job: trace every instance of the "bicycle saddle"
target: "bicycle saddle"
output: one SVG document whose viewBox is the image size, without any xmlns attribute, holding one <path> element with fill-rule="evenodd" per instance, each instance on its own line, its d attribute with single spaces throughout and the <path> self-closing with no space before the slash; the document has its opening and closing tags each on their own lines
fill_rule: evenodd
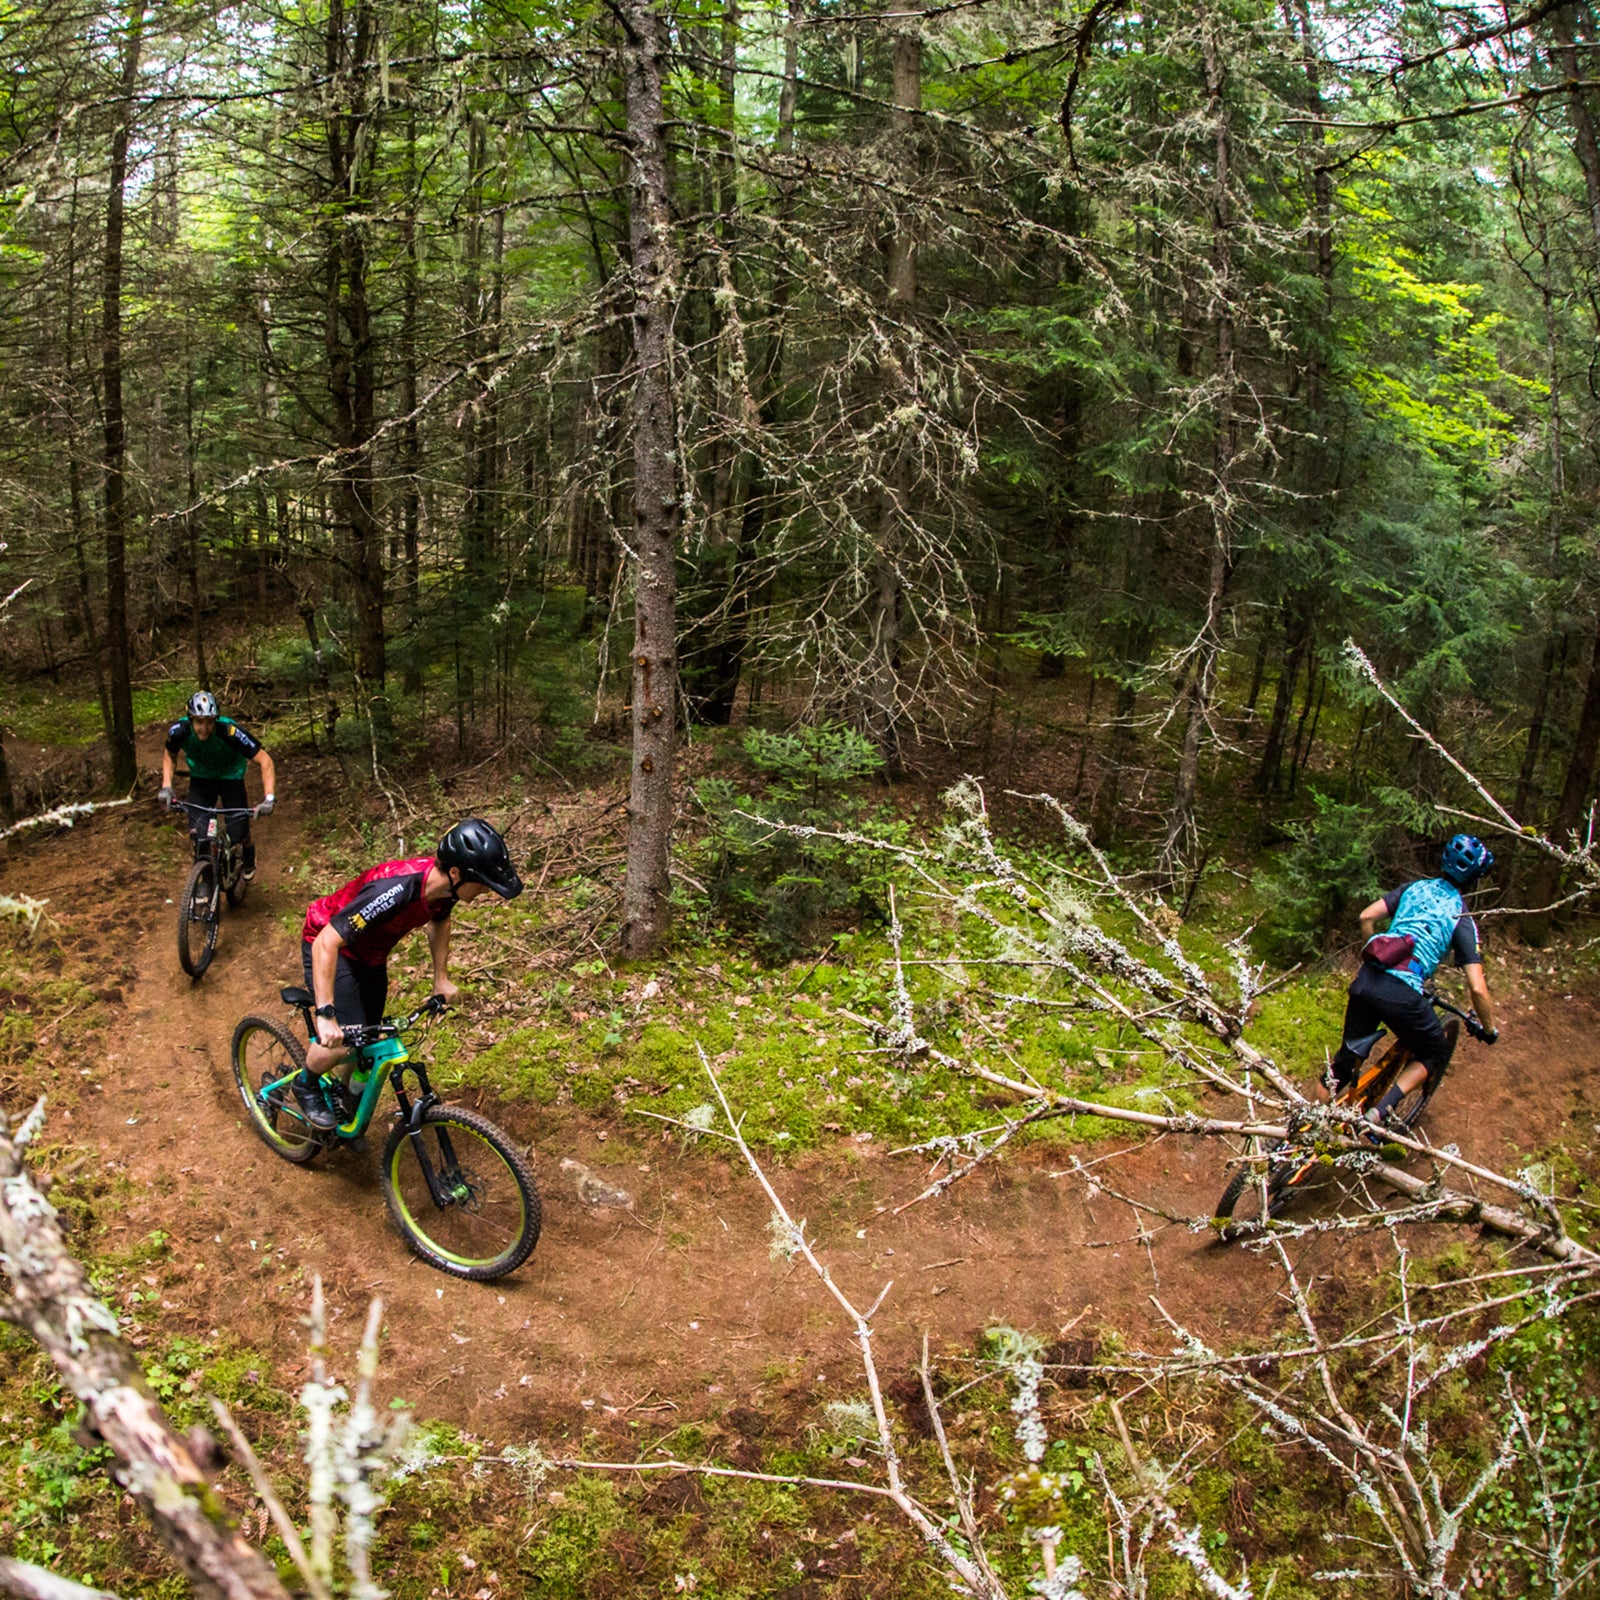
<svg viewBox="0 0 1600 1600">
<path fill-rule="evenodd" d="M 280 997 L 284 1004 L 294 1007 L 303 1008 L 310 1008 L 314 1006 L 314 997 L 304 989 L 296 987 L 285 987 L 280 990 Z"/>
</svg>

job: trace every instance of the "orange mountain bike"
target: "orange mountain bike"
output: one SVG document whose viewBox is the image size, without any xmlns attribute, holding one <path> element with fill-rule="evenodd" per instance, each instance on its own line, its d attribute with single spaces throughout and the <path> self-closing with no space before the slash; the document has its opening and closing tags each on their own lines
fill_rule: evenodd
<svg viewBox="0 0 1600 1600">
<path fill-rule="evenodd" d="M 1266 1151 L 1265 1167 L 1257 1160 L 1240 1166 L 1215 1207 L 1214 1224 L 1224 1242 L 1264 1231 L 1266 1221 L 1279 1215 L 1299 1188 L 1322 1166 L 1331 1163 L 1338 1151 L 1318 1143 L 1307 1117 L 1291 1114 L 1288 1137 Z M 1408 1092 L 1391 1111 L 1383 1125 L 1407 1131 L 1415 1127 L 1440 1086 L 1452 1058 L 1463 1025 L 1474 1038 L 1482 1038 L 1484 1031 L 1473 1014 L 1458 1008 L 1428 989 L 1423 996 L 1437 1010 L 1453 1015 L 1444 1028 L 1448 1048 L 1444 1061 Z M 1335 1096 L 1333 1104 L 1365 1115 L 1380 1104 L 1401 1073 L 1415 1060 L 1414 1055 L 1395 1038 L 1379 1058 L 1367 1062 L 1354 1080 Z M 1372 1125 L 1373 1139 L 1381 1139 L 1381 1127 Z"/>
</svg>

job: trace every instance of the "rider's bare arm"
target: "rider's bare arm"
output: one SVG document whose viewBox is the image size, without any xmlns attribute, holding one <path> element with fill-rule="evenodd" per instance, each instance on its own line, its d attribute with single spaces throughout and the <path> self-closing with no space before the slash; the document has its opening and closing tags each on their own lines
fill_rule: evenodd
<svg viewBox="0 0 1600 1600">
<path fill-rule="evenodd" d="M 1493 1003 L 1488 989 L 1483 965 L 1479 963 L 1469 963 L 1464 966 L 1463 971 L 1473 1002 L 1473 1010 L 1484 1029 L 1490 1032 L 1496 1031 Z"/>
<path fill-rule="evenodd" d="M 451 932 L 451 918 L 445 917 L 426 925 L 426 933 L 432 961 L 433 973 L 432 981 L 433 991 L 448 1000 L 454 1000 L 460 991 L 449 976 L 449 952 Z"/>
<path fill-rule="evenodd" d="M 271 754 L 264 748 L 260 748 L 252 758 L 253 763 L 260 766 L 264 797 L 275 797 L 275 769 Z M 167 763 L 170 765 L 170 756 Z"/>
<path fill-rule="evenodd" d="M 312 973 L 314 998 L 319 1008 L 333 1005 L 338 958 L 345 939 L 330 924 L 319 932 L 312 945 Z M 314 1021 L 319 1043 L 314 1049 L 334 1053 L 342 1050 L 343 1036 L 341 1026 L 335 1019 L 319 1016 Z M 326 1070 L 326 1063 L 319 1069 Z"/>
<path fill-rule="evenodd" d="M 1376 933 L 1378 923 L 1389 919 L 1390 911 L 1384 899 L 1380 898 L 1366 907 L 1360 914 L 1360 925 L 1364 940 L 1370 940 Z"/>
</svg>

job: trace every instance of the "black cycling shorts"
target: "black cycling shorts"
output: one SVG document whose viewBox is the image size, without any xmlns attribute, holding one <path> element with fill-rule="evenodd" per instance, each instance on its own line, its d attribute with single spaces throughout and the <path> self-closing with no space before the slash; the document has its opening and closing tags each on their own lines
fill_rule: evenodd
<svg viewBox="0 0 1600 1600">
<path fill-rule="evenodd" d="M 244 779 L 212 779 L 191 777 L 185 802 L 189 817 L 190 832 L 198 839 L 204 837 L 210 819 L 206 808 L 220 808 L 237 813 L 247 812 L 250 805 Z M 226 818 L 228 835 L 237 842 L 249 838 L 250 820 L 248 815 L 234 814 Z"/>
<path fill-rule="evenodd" d="M 337 960 L 333 999 L 338 1025 L 345 1027 L 375 1024 L 383 1019 L 389 978 L 386 965 L 371 966 L 352 960 L 341 951 Z M 313 941 L 302 941 L 303 965 L 306 989 L 315 995 L 312 962 Z"/>
<path fill-rule="evenodd" d="M 1419 991 L 1389 971 L 1364 961 L 1349 988 L 1340 1057 L 1334 1076 L 1342 1084 L 1354 1075 L 1356 1065 L 1368 1055 L 1382 1027 L 1386 1026 L 1419 1062 L 1434 1070 L 1448 1061 L 1449 1044 L 1437 1013 Z"/>
</svg>

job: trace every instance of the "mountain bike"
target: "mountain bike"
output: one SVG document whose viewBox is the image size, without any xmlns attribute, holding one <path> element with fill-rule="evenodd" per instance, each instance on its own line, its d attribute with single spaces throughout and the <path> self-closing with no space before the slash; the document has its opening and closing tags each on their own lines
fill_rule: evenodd
<svg viewBox="0 0 1600 1600">
<path fill-rule="evenodd" d="M 1318 1169 L 1332 1162 L 1338 1152 L 1319 1144 L 1304 1113 L 1291 1113 L 1288 1137 L 1267 1150 L 1265 1171 L 1256 1163 L 1240 1166 L 1215 1207 L 1214 1223 L 1223 1242 L 1263 1231 L 1267 1221 L 1279 1215 L 1300 1186 Z M 1485 1033 L 1472 1012 L 1463 1011 L 1428 989 L 1423 996 L 1437 1010 L 1453 1015 L 1444 1030 L 1448 1048 L 1443 1063 L 1405 1094 L 1390 1112 L 1383 1125 L 1408 1132 L 1415 1127 L 1443 1081 L 1463 1026 L 1477 1039 Z M 1332 1104 L 1364 1116 L 1381 1103 L 1391 1086 L 1415 1057 L 1395 1038 L 1377 1061 L 1366 1062 L 1354 1080 L 1334 1097 Z M 1375 1142 L 1381 1138 L 1381 1126 L 1371 1126 Z"/>
<path fill-rule="evenodd" d="M 341 1119 L 337 1129 L 318 1131 L 302 1115 L 290 1084 L 305 1065 L 304 1047 L 287 1026 L 256 1014 L 243 1017 L 233 1036 L 231 1054 L 235 1078 L 254 1131 L 279 1157 L 295 1165 L 309 1165 L 323 1150 L 345 1145 L 361 1150 L 386 1080 L 393 1087 L 398 1107 L 380 1159 L 380 1179 L 389 1215 L 411 1249 L 427 1264 L 461 1278 L 484 1281 L 503 1277 L 523 1264 L 538 1242 L 543 1214 L 534 1179 L 523 1156 L 500 1129 L 476 1112 L 443 1104 L 431 1088 L 425 1064 L 412 1058 L 404 1036 L 447 1008 L 437 994 L 407 1016 L 343 1030 L 344 1042 L 358 1057 L 348 1088 L 327 1075 L 319 1081 L 326 1102 Z M 309 1039 L 315 1039 L 312 995 L 300 988 L 283 988 L 282 1002 L 300 1011 Z M 415 1076 L 414 1097 L 404 1086 L 407 1072 Z"/>
<path fill-rule="evenodd" d="M 196 858 L 188 874 L 179 903 L 177 930 L 179 960 L 184 972 L 192 978 L 200 979 L 211 963 L 216 948 L 222 897 L 232 909 L 243 903 L 249 884 L 244 875 L 244 846 L 228 835 L 227 820 L 239 816 L 256 817 L 257 807 L 239 808 L 207 807 L 175 799 L 167 803 L 172 811 L 183 811 L 191 820 L 191 830 L 197 845 Z M 205 818 L 203 830 L 195 831 L 194 822 Z"/>
</svg>

